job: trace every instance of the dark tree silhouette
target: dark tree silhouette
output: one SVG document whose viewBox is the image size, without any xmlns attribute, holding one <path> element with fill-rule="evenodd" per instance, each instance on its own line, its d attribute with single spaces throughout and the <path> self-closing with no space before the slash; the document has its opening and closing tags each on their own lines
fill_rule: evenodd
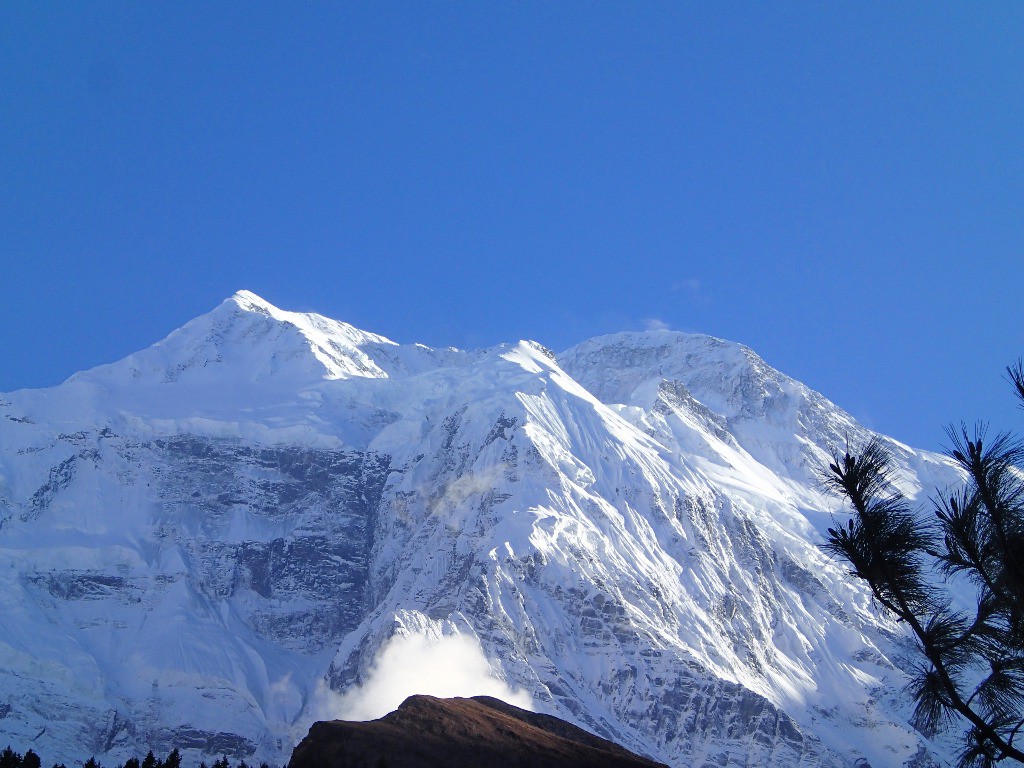
<svg viewBox="0 0 1024 768">
<path fill-rule="evenodd" d="M 932 521 L 919 516 L 892 483 L 892 460 L 880 439 L 872 439 L 858 455 L 836 456 L 825 477 L 826 484 L 846 497 L 855 513 L 846 525 L 829 529 L 825 549 L 848 560 L 853 575 L 866 581 L 878 603 L 912 630 L 923 658 L 909 687 L 915 701 L 914 726 L 931 735 L 959 716 L 968 722 L 959 764 L 965 768 L 992 766 L 1006 758 L 1024 763 L 1024 753 L 1017 738 L 1024 725 L 1024 475 L 1020 468 L 1024 445 L 1006 432 L 988 440 L 985 426 L 976 427 L 972 437 L 964 426 L 946 430 L 952 445 L 948 453 L 968 477 L 965 487 L 936 496 Z M 970 613 L 952 607 L 950 584 L 974 586 L 976 601 Z M 1006 372 L 1024 408 L 1024 362 L 1019 361 Z"/>
<path fill-rule="evenodd" d="M 8 745 L 0 754 L 0 768 L 20 768 L 22 763 L 22 756 L 16 752 Z"/>
<path fill-rule="evenodd" d="M 129 758 L 117 768 L 182 768 L 182 759 L 178 748 L 174 748 L 164 760 L 158 760 L 151 749 L 141 763 L 136 757 Z M 23 756 L 15 751 L 8 745 L 0 754 L 0 768 L 41 768 L 41 759 L 35 752 L 30 749 Z M 228 758 L 224 756 L 213 763 L 213 768 L 231 768 Z M 83 768 L 103 768 L 93 755 L 85 762 Z M 243 758 L 236 764 L 235 768 L 251 768 Z M 52 768 L 67 768 L 63 763 L 56 763 Z M 273 768 L 266 763 L 261 763 L 259 768 Z M 198 768 L 207 768 L 205 761 L 200 763 Z"/>
</svg>

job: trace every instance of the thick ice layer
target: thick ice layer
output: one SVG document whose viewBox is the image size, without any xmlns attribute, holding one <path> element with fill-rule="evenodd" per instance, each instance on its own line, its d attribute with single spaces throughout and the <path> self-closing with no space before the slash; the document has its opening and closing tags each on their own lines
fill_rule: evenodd
<svg viewBox="0 0 1024 768">
<path fill-rule="evenodd" d="M 396 633 L 435 638 L 458 633 L 480 644 L 496 678 L 528 695 L 536 706 L 671 764 L 787 766 L 930 765 L 948 752 L 911 730 L 900 694 L 905 647 L 898 628 L 882 620 L 840 563 L 828 562 L 817 545 L 839 502 L 821 495 L 816 474 L 831 451 L 869 436 L 848 414 L 738 345 L 702 336 L 657 332 L 599 337 L 558 356 L 530 341 L 473 352 L 400 344 L 317 315 L 286 312 L 242 291 L 147 350 L 75 376 L 59 387 L 0 396 L 0 728 L 14 746 L 67 762 L 94 752 L 108 762 L 151 747 L 282 763 L 311 720 L 331 715 L 330 701 L 380 672 L 374 662 Z M 943 459 L 892 442 L 912 496 L 957 480 Z"/>
</svg>

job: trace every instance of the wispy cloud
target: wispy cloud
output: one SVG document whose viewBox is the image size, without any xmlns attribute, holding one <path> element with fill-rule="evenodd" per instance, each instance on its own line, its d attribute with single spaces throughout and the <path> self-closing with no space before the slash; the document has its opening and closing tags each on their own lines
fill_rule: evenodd
<svg viewBox="0 0 1024 768">
<path fill-rule="evenodd" d="M 704 284 L 700 279 L 694 277 L 690 277 L 673 282 L 670 290 L 688 304 L 704 306 L 710 303 L 711 299 Z"/>
<path fill-rule="evenodd" d="M 669 330 L 670 326 L 664 321 L 658 318 L 645 318 L 643 322 L 645 329 L 649 331 L 664 330 Z"/>
<path fill-rule="evenodd" d="M 496 676 L 476 638 L 464 635 L 429 637 L 422 634 L 394 635 L 378 654 L 364 684 L 339 695 L 323 687 L 318 691 L 320 719 L 370 720 L 378 718 L 394 710 L 411 694 L 426 694 L 441 697 L 489 695 L 525 709 L 533 709 L 532 699 L 525 691 L 511 688 Z"/>
<path fill-rule="evenodd" d="M 685 279 L 674 282 L 671 287 L 672 291 L 676 292 L 680 291 L 695 292 L 700 291 L 702 284 L 700 280 L 696 278 L 687 278 Z"/>
</svg>

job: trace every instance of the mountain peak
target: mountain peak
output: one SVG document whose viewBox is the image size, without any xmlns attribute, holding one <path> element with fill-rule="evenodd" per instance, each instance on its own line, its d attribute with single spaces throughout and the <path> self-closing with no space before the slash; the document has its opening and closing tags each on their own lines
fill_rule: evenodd
<svg viewBox="0 0 1024 768">
<path fill-rule="evenodd" d="M 628 331 L 594 337 L 566 350 L 557 357 L 561 367 L 605 403 L 628 403 L 638 387 L 652 380 L 677 380 L 690 382 L 703 372 L 710 371 L 714 378 L 730 382 L 759 358 L 745 345 L 702 334 L 659 329 L 644 331 Z"/>
<path fill-rule="evenodd" d="M 114 363 L 74 375 L 71 380 L 102 380 L 107 388 L 138 382 L 164 384 L 181 381 L 207 385 L 214 381 L 234 387 L 278 381 L 291 388 L 325 379 L 360 377 L 380 378 L 388 375 L 373 361 L 373 354 L 381 348 L 395 345 L 389 339 L 315 313 L 302 313 L 283 310 L 249 290 L 239 290 L 209 312 L 193 319 L 152 346 Z"/>
<path fill-rule="evenodd" d="M 273 315 L 282 313 L 282 310 L 251 291 L 243 289 L 236 292 L 222 304 L 233 304 L 244 310 Z"/>
</svg>

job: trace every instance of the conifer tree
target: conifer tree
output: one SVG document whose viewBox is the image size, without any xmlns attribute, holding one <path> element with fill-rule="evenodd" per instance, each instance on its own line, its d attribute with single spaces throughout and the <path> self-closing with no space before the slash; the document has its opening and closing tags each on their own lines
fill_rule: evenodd
<svg viewBox="0 0 1024 768">
<path fill-rule="evenodd" d="M 28 749 L 24 755 L 21 762 L 22 768 L 41 768 L 41 759 L 32 749 Z"/>
<path fill-rule="evenodd" d="M 825 549 L 851 563 L 853 575 L 866 581 L 878 603 L 912 630 L 922 658 L 909 689 L 915 698 L 914 726 L 930 735 L 959 716 L 967 725 L 959 764 L 964 768 L 988 768 L 1007 758 L 1024 764 L 1024 737 L 1017 738 L 1024 726 L 1024 474 L 1020 468 L 1024 453 L 1024 443 L 1003 432 L 989 440 L 985 426 L 977 427 L 972 436 L 963 426 L 946 430 L 952 445 L 948 454 L 967 476 L 966 486 L 936 497 L 931 522 L 917 513 L 892 483 L 892 460 L 881 441 L 873 438 L 858 455 L 836 456 L 825 478 L 826 484 L 846 497 L 855 514 L 846 525 L 829 529 Z M 973 586 L 976 600 L 970 613 L 954 608 L 950 587 Z M 1024 407 L 1024 361 L 1006 369 L 1016 394 Z M 936 573 L 946 580 L 937 584 Z"/>
<path fill-rule="evenodd" d="M 8 745 L 0 754 L 0 768 L 21 768 L 22 756 L 16 752 Z"/>
</svg>

